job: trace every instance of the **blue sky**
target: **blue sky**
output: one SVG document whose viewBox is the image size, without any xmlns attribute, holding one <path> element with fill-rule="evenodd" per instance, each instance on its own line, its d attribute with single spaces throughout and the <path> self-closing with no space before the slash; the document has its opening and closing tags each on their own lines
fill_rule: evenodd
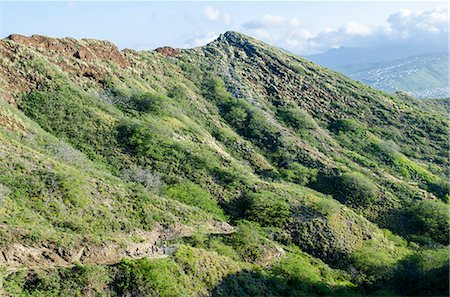
<svg viewBox="0 0 450 297">
<path fill-rule="evenodd" d="M 110 40 L 121 48 L 150 49 L 165 45 L 176 47 L 193 47 L 205 44 L 227 30 L 235 30 L 255 37 L 298 54 L 306 55 L 323 52 L 331 48 L 344 47 L 375 47 L 397 43 L 414 46 L 420 44 L 430 46 L 430 51 L 445 48 L 448 43 L 448 2 L 426 1 L 428 2 L 388 1 L 370 2 L 366 1 L 352 2 L 335 1 L 283 2 L 258 2 L 254 1 L 242 2 L 208 2 L 204 1 L 160 2 L 116 2 L 62 1 L 44 2 L 34 1 L 30 2 L 2 1 L 1 6 L 0 36 L 5 37 L 13 33 L 28 35 L 37 34 L 59 37 L 94 38 Z"/>
</svg>

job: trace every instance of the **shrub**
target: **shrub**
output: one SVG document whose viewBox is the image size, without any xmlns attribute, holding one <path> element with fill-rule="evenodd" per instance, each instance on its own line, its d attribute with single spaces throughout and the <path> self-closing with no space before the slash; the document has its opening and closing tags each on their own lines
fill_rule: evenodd
<svg viewBox="0 0 450 297">
<path fill-rule="evenodd" d="M 317 178 L 318 169 L 310 169 L 296 162 L 290 164 L 285 168 L 281 170 L 281 174 L 282 174 L 284 180 L 298 184 L 304 186 L 311 182 L 315 182 Z"/>
<path fill-rule="evenodd" d="M 262 245 L 263 247 L 262 239 L 260 233 L 260 228 L 257 224 L 247 221 L 241 221 L 237 226 L 237 232 L 234 233 L 232 237 L 232 243 L 234 248 L 240 256 L 242 260 L 250 262 L 254 262 L 260 258 L 262 254 Z"/>
<path fill-rule="evenodd" d="M 445 203 L 449 203 L 450 191 L 450 183 L 446 181 L 435 178 L 437 179 L 434 181 L 426 181 L 424 185 L 423 185 L 429 192 L 433 193 L 438 197 Z"/>
<path fill-rule="evenodd" d="M 184 269 L 185 274 L 189 276 L 192 281 L 192 287 L 194 287 L 196 292 L 195 296 L 207 296 L 209 291 L 219 284 L 228 274 L 235 273 L 241 269 L 239 264 L 231 259 L 206 250 L 189 247 L 181 244 L 174 256 L 174 259 L 178 265 Z"/>
<path fill-rule="evenodd" d="M 291 212 L 290 209 L 290 205 L 284 200 L 280 197 L 272 193 L 264 191 L 265 192 L 261 192 L 249 195 L 249 206 L 246 212 L 247 219 L 253 221 L 257 222 L 263 226 L 283 227 L 289 220 Z"/>
<path fill-rule="evenodd" d="M 268 122 L 265 116 L 259 112 L 254 112 L 250 118 L 247 127 L 246 133 L 244 133 L 244 136 L 252 140 L 260 147 L 270 152 L 274 152 L 282 146 L 281 137 L 280 131 L 274 126 Z"/>
<path fill-rule="evenodd" d="M 291 127 L 296 130 L 318 129 L 318 126 L 315 120 L 305 111 L 296 106 L 283 106 L 277 109 L 277 113 L 278 117 L 287 125 Z"/>
<path fill-rule="evenodd" d="M 336 269 L 332 269 L 324 263 L 300 251 L 299 247 L 293 247 L 288 247 L 289 253 L 279 261 L 273 265 L 269 272 L 271 279 L 271 286 L 272 290 L 276 289 L 277 293 L 270 294 L 276 296 L 358 296 L 354 289 L 356 286 L 349 281 L 349 275 L 342 271 Z"/>
<path fill-rule="evenodd" d="M 235 128 L 242 131 L 246 128 L 247 122 L 249 117 L 249 113 L 248 112 L 244 107 L 237 105 L 233 105 L 229 110 L 224 116 L 227 121 Z"/>
<path fill-rule="evenodd" d="M 161 112 L 163 110 L 164 104 L 166 100 L 163 96 L 155 94 L 147 93 L 143 93 L 141 94 L 137 94 L 133 95 L 131 99 L 135 106 L 138 111 L 145 112 L 149 112 L 157 114 Z"/>
<path fill-rule="evenodd" d="M 225 216 L 223 210 L 219 206 L 216 201 L 208 192 L 204 190 L 199 186 L 191 182 L 184 182 L 179 184 L 171 186 L 166 189 L 165 193 L 169 198 L 174 199 L 186 204 L 198 207 L 210 213 L 215 217 L 223 219 Z"/>
<path fill-rule="evenodd" d="M 24 271 L 20 273 L 15 273 L 10 275 L 5 278 L 4 285 L 6 292 L 14 296 L 92 296 L 99 296 L 105 292 L 110 280 L 107 269 L 104 267 L 96 265 L 76 265 L 71 268 L 55 270 L 48 270 Z"/>
<path fill-rule="evenodd" d="M 430 239 L 445 245 L 449 243 L 449 215 L 448 217 L 449 207 L 444 202 L 429 200 L 424 200 L 417 203 L 408 209 L 406 213 L 410 220 L 409 226 L 411 233 L 415 234 L 414 239 L 421 241 L 422 236 L 425 240 L 425 243 Z"/>
<path fill-rule="evenodd" d="M 377 190 L 376 186 L 368 179 L 360 175 L 352 173 L 343 173 L 338 179 L 337 198 L 343 202 L 356 206 L 363 206 L 368 204 L 376 198 Z"/>
<path fill-rule="evenodd" d="M 231 96 L 228 93 L 222 81 L 219 79 L 211 77 L 208 77 L 203 81 L 202 86 L 202 96 L 210 100 L 211 100 L 217 104 L 225 103 L 231 100 Z"/>
<path fill-rule="evenodd" d="M 182 269 L 172 261 L 168 259 L 152 259 L 142 258 L 134 260 L 124 260 L 118 265 L 115 283 L 116 288 L 119 294 L 123 296 L 186 296 L 190 295 L 188 290 L 189 285 Z"/>
<path fill-rule="evenodd" d="M 348 119 L 341 119 L 336 121 L 331 124 L 329 128 L 336 133 L 342 132 L 346 132 L 361 133 L 365 131 L 366 127 L 364 124 L 354 119 L 346 118 Z"/>
<path fill-rule="evenodd" d="M 135 165 L 130 168 L 122 170 L 122 175 L 124 180 L 128 182 L 135 182 L 143 185 L 146 190 L 157 193 L 161 191 L 163 187 L 163 183 L 161 179 L 161 174 L 155 174 L 139 166 Z"/>
<path fill-rule="evenodd" d="M 216 237 L 218 238 L 213 238 L 209 241 L 208 246 L 209 249 L 213 250 L 219 254 L 230 258 L 234 260 L 239 260 L 239 256 L 236 251 L 232 246 L 226 244 L 222 241 L 220 237 Z"/>
<path fill-rule="evenodd" d="M 364 246 L 354 251 L 351 255 L 353 261 L 353 265 L 359 270 L 363 271 L 363 272 L 371 278 L 367 281 L 372 282 L 378 279 L 388 277 L 390 272 L 393 270 L 398 259 L 397 259 L 390 253 L 385 249 L 379 248 L 377 243 L 373 240 L 368 240 Z"/>
</svg>

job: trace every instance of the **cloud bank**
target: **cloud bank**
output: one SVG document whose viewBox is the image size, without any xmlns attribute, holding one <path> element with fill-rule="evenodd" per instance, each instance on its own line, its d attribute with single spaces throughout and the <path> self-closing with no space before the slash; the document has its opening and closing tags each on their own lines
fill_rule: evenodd
<svg viewBox="0 0 450 297">
<path fill-rule="evenodd" d="M 370 48 L 378 46 L 393 45 L 429 46 L 430 51 L 441 51 L 446 49 L 448 40 L 448 21 L 447 8 L 443 7 L 434 10 L 424 11 L 415 11 L 404 9 L 391 14 L 386 20 L 386 24 L 379 26 L 370 26 L 351 20 L 336 28 L 325 28 L 319 32 L 314 34 L 307 28 L 302 25 L 301 21 L 295 18 L 289 19 L 281 16 L 267 15 L 260 18 L 248 21 L 241 25 L 243 32 L 270 42 L 295 53 L 306 54 L 319 53 L 331 48 L 346 47 L 357 47 Z"/>
</svg>

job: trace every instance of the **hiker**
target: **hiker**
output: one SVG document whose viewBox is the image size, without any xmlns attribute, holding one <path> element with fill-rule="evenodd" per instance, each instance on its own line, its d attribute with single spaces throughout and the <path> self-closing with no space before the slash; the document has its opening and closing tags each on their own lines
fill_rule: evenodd
<svg viewBox="0 0 450 297">
<path fill-rule="evenodd" d="M 158 251 L 158 247 L 156 239 L 154 243 L 155 253 L 159 252 Z"/>
<path fill-rule="evenodd" d="M 167 248 L 166 242 L 164 242 L 163 247 L 163 253 L 165 256 L 166 252 L 166 248 Z"/>
</svg>

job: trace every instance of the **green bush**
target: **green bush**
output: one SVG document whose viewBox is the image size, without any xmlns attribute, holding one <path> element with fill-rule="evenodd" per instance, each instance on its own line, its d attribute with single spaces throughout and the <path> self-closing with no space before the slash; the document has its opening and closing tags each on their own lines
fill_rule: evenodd
<svg viewBox="0 0 450 297">
<path fill-rule="evenodd" d="M 449 206 L 443 202 L 430 200 L 424 200 L 419 202 L 418 202 L 408 209 L 405 212 L 410 221 L 409 226 L 414 239 L 426 243 L 431 239 L 442 244 L 448 244 L 449 240 L 449 235 L 448 231 L 450 226 L 449 217 Z"/>
<path fill-rule="evenodd" d="M 247 221 L 241 221 L 237 226 L 237 232 L 234 233 L 232 237 L 232 245 L 243 261 L 253 262 L 257 260 L 261 257 L 263 244 L 262 241 L 263 240 L 260 234 L 260 228 L 257 224 Z"/>
<path fill-rule="evenodd" d="M 366 127 L 364 124 L 354 119 L 346 118 L 348 119 L 341 119 L 331 123 L 329 128 L 336 133 L 343 132 L 348 132 L 357 133 L 359 134 L 365 131 Z"/>
<path fill-rule="evenodd" d="M 290 205 L 281 197 L 274 194 L 270 192 L 265 191 L 263 192 L 253 193 L 248 196 L 249 201 L 249 205 L 247 210 L 245 214 L 247 219 L 251 221 L 258 222 L 262 226 L 266 227 L 270 226 L 275 227 L 282 227 L 289 221 L 291 213 L 290 209 Z"/>
<path fill-rule="evenodd" d="M 270 152 L 274 152 L 282 146 L 281 138 L 281 134 L 275 126 L 269 123 L 266 118 L 262 113 L 258 112 L 254 112 L 251 117 L 248 123 L 246 133 L 243 135 L 252 140 L 260 147 Z"/>
<path fill-rule="evenodd" d="M 281 172 L 283 179 L 289 182 L 291 182 L 304 186 L 310 183 L 311 182 L 315 182 L 317 178 L 318 169 L 310 169 L 296 162 L 293 163 L 289 164 L 287 167 L 282 169 Z"/>
<path fill-rule="evenodd" d="M 275 282 L 274 287 L 283 288 L 280 295 L 287 296 L 350 296 L 354 295 L 354 286 L 349 280 L 348 276 L 338 270 L 333 270 L 324 264 L 303 254 L 289 254 L 283 258 L 271 268 L 270 274 Z"/>
<path fill-rule="evenodd" d="M 212 238 L 208 243 L 208 247 L 209 249 L 214 251 L 221 255 L 228 257 L 234 260 L 239 260 L 239 256 L 236 251 L 233 247 L 225 243 L 224 242 L 221 238 Z"/>
<path fill-rule="evenodd" d="M 339 176 L 337 184 L 338 188 L 336 192 L 336 195 L 338 199 L 347 204 L 358 206 L 364 206 L 368 204 L 373 201 L 376 197 L 377 193 L 377 189 L 376 185 L 372 183 L 369 179 L 363 176 L 352 173 L 345 173 Z"/>
<path fill-rule="evenodd" d="M 248 110 L 247 110 L 243 107 L 236 104 L 230 107 L 228 112 L 224 115 L 225 118 L 232 126 L 240 131 L 242 131 L 246 128 L 249 116 L 250 116 Z"/>
<path fill-rule="evenodd" d="M 19 273 L 11 274 L 5 278 L 3 285 L 6 292 L 12 296 L 40 296 L 44 297 L 57 296 L 99 296 L 105 293 L 111 279 L 109 272 L 105 267 L 94 265 L 76 265 L 71 268 L 64 268 L 57 270 L 50 270 L 24 271 Z"/>
<path fill-rule="evenodd" d="M 315 120 L 305 111 L 296 106 L 282 106 L 277 109 L 277 114 L 280 119 L 287 125 L 291 127 L 296 130 L 300 130 L 317 129 L 318 126 Z"/>
<path fill-rule="evenodd" d="M 354 251 L 351 255 L 352 263 L 357 269 L 362 271 L 366 275 L 364 281 L 370 283 L 380 279 L 389 277 L 389 275 L 395 267 L 395 265 L 398 260 L 390 253 L 386 249 L 378 248 L 377 243 L 373 240 L 367 241 L 363 247 Z"/>
<path fill-rule="evenodd" d="M 191 182 L 183 182 L 183 183 L 171 186 L 168 187 L 165 191 L 166 196 L 172 199 L 177 200 L 186 204 L 198 207 L 210 213 L 217 218 L 224 219 L 225 217 L 223 210 L 220 207 L 215 199 L 208 192 L 204 190 L 199 186 Z"/>
<path fill-rule="evenodd" d="M 202 296 L 209 295 L 208 293 L 224 279 L 228 274 L 237 272 L 237 271 L 241 270 L 241 265 L 237 262 L 227 257 L 219 255 L 215 252 L 208 251 L 203 249 L 198 249 L 183 245 L 182 244 L 174 255 L 174 259 L 179 266 L 183 268 L 185 274 L 189 276 L 192 281 L 192 287 L 194 287 L 196 292 L 195 296 Z"/>
<path fill-rule="evenodd" d="M 117 127 L 118 133 L 117 137 L 119 143 L 125 152 L 137 163 L 143 167 L 147 167 L 151 171 L 156 171 L 166 175 L 173 179 L 173 182 L 177 182 L 186 177 L 190 179 L 199 179 L 204 177 L 210 169 L 218 166 L 217 158 L 211 150 L 204 146 L 199 146 L 184 142 L 175 141 L 166 136 L 172 133 L 170 129 L 159 122 L 150 120 L 146 121 L 130 120 L 124 120 Z"/>
<path fill-rule="evenodd" d="M 164 108 L 164 105 L 167 100 L 166 98 L 160 95 L 148 93 L 143 93 L 141 94 L 137 94 L 133 95 L 131 99 L 134 104 L 135 105 L 137 110 L 143 112 L 148 112 L 156 114 L 160 113 Z"/>
<path fill-rule="evenodd" d="M 450 199 L 450 183 L 447 181 L 439 179 L 434 180 L 436 181 L 426 181 L 423 186 L 426 189 L 430 192 L 433 193 L 445 203 L 449 203 L 450 202 L 449 197 Z"/>
<path fill-rule="evenodd" d="M 115 282 L 115 286 L 118 293 L 122 296 L 190 296 L 189 289 L 190 285 L 182 269 L 172 261 L 168 259 L 152 259 L 143 258 L 134 260 L 124 260 L 118 265 Z"/>
</svg>

